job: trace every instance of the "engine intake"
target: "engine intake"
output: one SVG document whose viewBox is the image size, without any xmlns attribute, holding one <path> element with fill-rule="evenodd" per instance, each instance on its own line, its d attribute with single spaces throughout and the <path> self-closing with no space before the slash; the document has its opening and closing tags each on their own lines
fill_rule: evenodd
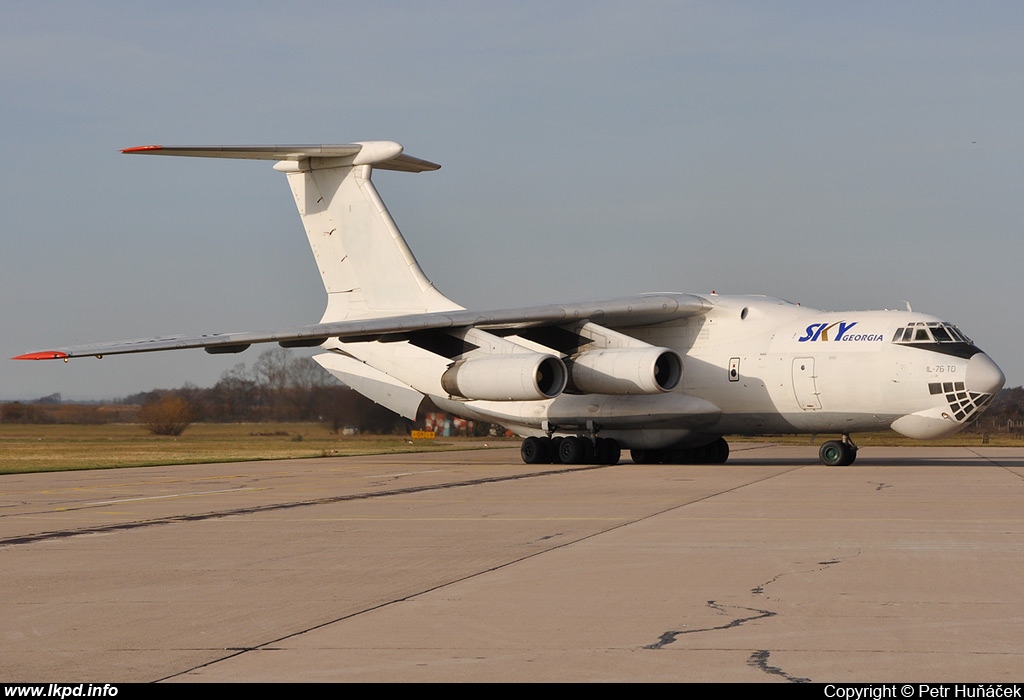
<svg viewBox="0 0 1024 700">
<path fill-rule="evenodd" d="M 524 353 L 468 359 L 456 363 L 447 369 L 441 377 L 441 385 L 449 395 L 478 400 L 511 401 L 529 401 L 555 398 L 566 388 L 568 373 L 561 359 L 552 355 L 537 353 Z"/>
</svg>

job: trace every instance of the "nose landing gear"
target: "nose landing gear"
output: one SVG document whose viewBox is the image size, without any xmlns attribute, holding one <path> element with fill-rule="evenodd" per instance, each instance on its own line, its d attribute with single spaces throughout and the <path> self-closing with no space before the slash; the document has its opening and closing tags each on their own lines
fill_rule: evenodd
<svg viewBox="0 0 1024 700">
<path fill-rule="evenodd" d="M 850 438 L 849 434 L 843 434 L 842 441 L 834 440 L 825 442 L 821 447 L 819 451 L 819 457 L 822 463 L 827 466 L 849 466 L 855 461 L 858 448 Z"/>
</svg>

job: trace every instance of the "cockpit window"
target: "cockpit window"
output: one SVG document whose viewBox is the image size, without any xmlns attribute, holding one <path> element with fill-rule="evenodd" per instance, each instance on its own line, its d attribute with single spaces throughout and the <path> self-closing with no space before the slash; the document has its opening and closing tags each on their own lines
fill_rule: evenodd
<svg viewBox="0 0 1024 700">
<path fill-rule="evenodd" d="M 893 338 L 894 343 L 908 344 L 927 343 L 961 343 L 972 344 L 971 340 L 960 331 L 955 325 L 944 322 L 915 322 L 897 330 Z"/>
<path fill-rule="evenodd" d="M 953 326 L 949 326 L 948 328 L 953 335 L 960 341 L 958 342 L 964 342 L 969 344 L 973 344 L 973 341 L 960 331 L 959 327 Z"/>
</svg>

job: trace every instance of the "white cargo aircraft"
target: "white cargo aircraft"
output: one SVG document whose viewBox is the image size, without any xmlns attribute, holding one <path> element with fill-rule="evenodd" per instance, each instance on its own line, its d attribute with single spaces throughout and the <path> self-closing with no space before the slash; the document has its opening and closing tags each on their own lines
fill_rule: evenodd
<svg viewBox="0 0 1024 700">
<path fill-rule="evenodd" d="M 425 397 L 452 415 L 502 424 L 525 438 L 520 452 L 527 463 L 618 463 L 621 448 L 629 448 L 634 462 L 726 462 L 729 450 L 725 434 L 834 433 L 843 437 L 823 443 L 819 456 L 826 465 L 850 465 L 857 455 L 852 433 L 888 429 L 919 440 L 949 436 L 975 421 L 1005 382 L 1001 369 L 955 326 L 935 317 L 909 311 L 825 312 L 769 297 L 660 293 L 602 301 L 485 311 L 466 310 L 439 292 L 423 273 L 370 180 L 373 168 L 411 172 L 433 171 L 441 166 L 405 155 L 397 142 L 372 141 L 340 145 L 288 146 L 147 146 L 125 149 L 123 153 L 268 160 L 287 177 L 327 293 L 327 307 L 320 324 L 271 331 L 160 338 L 69 347 L 25 354 L 13 359 L 58 359 L 202 347 L 209 353 L 236 353 L 255 343 L 275 342 L 284 347 L 322 347 L 314 360 L 357 392 L 412 420 Z"/>
</svg>

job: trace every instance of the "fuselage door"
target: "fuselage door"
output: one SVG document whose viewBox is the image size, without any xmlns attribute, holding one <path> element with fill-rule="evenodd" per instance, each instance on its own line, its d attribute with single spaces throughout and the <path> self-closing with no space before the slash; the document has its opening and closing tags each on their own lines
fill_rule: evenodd
<svg viewBox="0 0 1024 700">
<path fill-rule="evenodd" d="M 814 371 L 814 358 L 805 357 L 803 358 L 794 358 L 792 366 L 792 383 L 796 400 L 801 409 L 806 411 L 822 409 L 816 383 L 816 377 Z"/>
</svg>

